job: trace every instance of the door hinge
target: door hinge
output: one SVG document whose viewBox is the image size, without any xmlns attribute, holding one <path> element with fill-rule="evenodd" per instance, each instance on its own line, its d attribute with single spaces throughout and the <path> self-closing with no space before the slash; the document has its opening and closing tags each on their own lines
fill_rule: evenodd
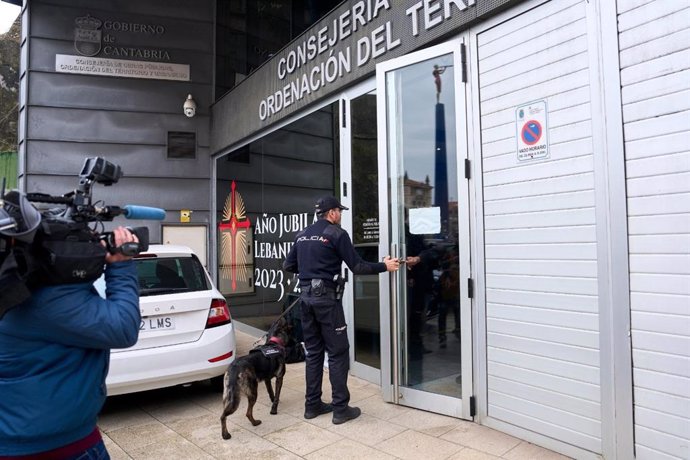
<svg viewBox="0 0 690 460">
<path fill-rule="evenodd" d="M 347 197 L 347 182 L 343 182 L 343 197 Z"/>
<path fill-rule="evenodd" d="M 345 100 L 341 100 L 342 114 L 342 121 L 341 123 L 343 128 L 345 128 L 347 127 L 346 120 L 346 102 Z"/>
<path fill-rule="evenodd" d="M 471 396 L 470 399 L 470 416 L 473 417 L 476 415 L 476 405 L 475 396 Z"/>
<path fill-rule="evenodd" d="M 463 83 L 467 83 L 467 75 L 466 54 L 466 49 L 465 44 L 461 44 L 461 56 L 462 72 L 461 70 L 462 77 L 462 81 Z"/>
<path fill-rule="evenodd" d="M 471 163 L 469 159 L 465 159 L 464 161 L 465 169 L 465 178 L 469 180 L 471 177 Z"/>
<path fill-rule="evenodd" d="M 472 299 L 474 296 L 474 292 L 473 279 L 469 278 L 467 280 L 468 294 L 468 298 Z"/>
</svg>

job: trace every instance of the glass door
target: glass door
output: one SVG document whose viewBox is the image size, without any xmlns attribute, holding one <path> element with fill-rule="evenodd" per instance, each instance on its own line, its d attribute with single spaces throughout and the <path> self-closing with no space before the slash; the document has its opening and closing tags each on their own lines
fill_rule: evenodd
<svg viewBox="0 0 690 460">
<path fill-rule="evenodd" d="M 348 185 L 342 188 L 350 211 L 343 215 L 343 226 L 350 234 L 356 250 L 365 261 L 379 261 L 379 229 L 376 102 L 375 81 L 372 79 L 347 91 L 341 98 L 343 119 L 341 125 L 341 164 L 349 166 L 342 168 L 343 178 Z M 348 318 L 351 348 L 351 371 L 352 375 L 380 385 L 381 347 L 379 281 L 379 275 L 354 275 L 350 273 L 343 305 Z"/>
<path fill-rule="evenodd" d="M 386 277 L 380 295 L 391 297 L 382 323 L 390 323 L 390 368 L 382 371 L 384 397 L 397 403 L 458 417 L 470 418 L 469 397 L 472 389 L 471 334 L 471 307 L 467 290 L 470 264 L 469 243 L 468 181 L 464 176 L 464 161 L 467 155 L 465 92 L 461 68 L 461 42 L 456 41 L 431 48 L 377 65 L 379 146 L 380 208 L 382 218 L 380 250 L 402 258 L 407 262 L 394 276 Z"/>
</svg>

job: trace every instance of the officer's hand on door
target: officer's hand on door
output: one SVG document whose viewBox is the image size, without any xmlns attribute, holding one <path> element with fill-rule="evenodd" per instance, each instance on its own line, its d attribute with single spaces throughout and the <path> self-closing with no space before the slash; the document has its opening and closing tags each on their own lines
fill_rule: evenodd
<svg viewBox="0 0 690 460">
<path fill-rule="evenodd" d="M 390 256 L 386 256 L 385 258 L 384 256 L 383 262 L 386 266 L 386 270 L 390 272 L 396 271 L 399 269 L 400 265 L 399 259 L 395 258 L 396 259 L 392 259 Z"/>
</svg>

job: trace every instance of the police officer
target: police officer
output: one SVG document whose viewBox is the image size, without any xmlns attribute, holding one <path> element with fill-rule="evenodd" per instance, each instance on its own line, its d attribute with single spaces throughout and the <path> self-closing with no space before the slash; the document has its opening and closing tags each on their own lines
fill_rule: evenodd
<svg viewBox="0 0 690 460">
<path fill-rule="evenodd" d="M 319 220 L 299 233 L 283 265 L 286 271 L 299 274 L 302 325 L 305 346 L 307 350 L 306 363 L 305 419 L 309 419 L 333 411 L 333 424 L 340 424 L 358 417 L 361 413 L 360 408 L 348 406 L 350 396 L 347 386 L 349 363 L 349 345 L 344 314 L 337 290 L 337 283 L 343 260 L 354 274 L 370 274 L 399 270 L 399 261 L 386 256 L 382 263 L 368 263 L 357 254 L 349 236 L 340 226 L 342 210 L 348 210 L 334 196 L 327 196 L 319 199 L 316 204 L 316 210 Z M 324 356 L 324 351 L 328 352 L 329 374 L 332 391 L 332 404 L 325 403 L 321 400 Z"/>
</svg>

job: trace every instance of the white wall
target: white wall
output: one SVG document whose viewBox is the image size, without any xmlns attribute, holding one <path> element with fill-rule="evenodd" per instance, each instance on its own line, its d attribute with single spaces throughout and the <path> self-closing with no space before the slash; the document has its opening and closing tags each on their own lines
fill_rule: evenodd
<svg viewBox="0 0 690 460">
<path fill-rule="evenodd" d="M 690 91 L 690 3 L 686 1 L 652 0 L 618 0 L 620 57 L 628 203 L 630 290 L 633 360 L 635 437 L 637 459 L 690 458 Z"/>
<path fill-rule="evenodd" d="M 601 453 L 601 408 L 596 229 L 588 45 L 585 1 L 559 0 L 538 7 L 478 34 L 479 107 L 480 111 L 484 228 L 488 417 L 594 452 Z M 537 100 L 547 101 L 550 158 L 519 163 L 516 152 L 516 107 Z"/>
</svg>

